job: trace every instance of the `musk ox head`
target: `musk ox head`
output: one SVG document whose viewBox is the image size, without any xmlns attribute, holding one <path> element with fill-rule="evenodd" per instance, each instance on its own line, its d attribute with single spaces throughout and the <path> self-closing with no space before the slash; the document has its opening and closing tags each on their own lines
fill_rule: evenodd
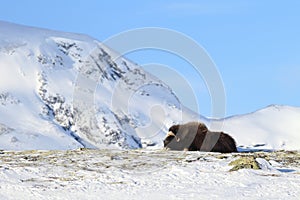
<svg viewBox="0 0 300 200">
<path fill-rule="evenodd" d="M 166 137 L 163 142 L 164 142 L 164 147 L 168 149 L 175 150 L 190 150 L 190 147 L 198 134 L 205 134 L 208 130 L 205 124 L 197 122 L 190 122 L 190 123 L 179 125 L 174 125 L 169 128 L 169 131 Z"/>
<path fill-rule="evenodd" d="M 233 138 L 227 134 L 222 132 L 213 132 L 209 131 L 205 124 L 198 122 L 190 122 L 190 123 L 179 125 L 174 125 L 170 127 L 166 137 L 163 142 L 164 142 L 164 147 L 168 149 L 175 150 L 204 151 L 221 152 L 225 153 L 230 152 L 237 152 L 236 144 Z"/>
<path fill-rule="evenodd" d="M 166 137 L 163 142 L 164 142 L 164 146 L 166 147 L 171 141 L 175 139 L 177 143 L 178 142 L 181 141 L 179 140 L 181 139 L 176 136 L 176 135 L 178 131 L 179 127 L 179 125 L 175 125 L 171 127 L 170 127 Z"/>
</svg>

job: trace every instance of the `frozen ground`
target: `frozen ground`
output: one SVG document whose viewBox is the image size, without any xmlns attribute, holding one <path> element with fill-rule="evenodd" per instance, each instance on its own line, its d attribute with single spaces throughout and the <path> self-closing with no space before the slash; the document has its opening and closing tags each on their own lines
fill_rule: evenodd
<svg viewBox="0 0 300 200">
<path fill-rule="evenodd" d="M 69 151 L 0 151 L 0 199 L 124 199 L 242 199 L 299 199 L 300 193 L 300 153 L 296 151 L 262 152 L 229 154 L 194 152 L 175 152 L 160 150 L 90 150 L 81 149 Z M 228 163 L 241 157 L 250 157 L 252 156 L 259 162 L 262 169 L 258 170 L 250 169 L 241 169 L 237 171 L 230 171 L 233 167 Z"/>
</svg>

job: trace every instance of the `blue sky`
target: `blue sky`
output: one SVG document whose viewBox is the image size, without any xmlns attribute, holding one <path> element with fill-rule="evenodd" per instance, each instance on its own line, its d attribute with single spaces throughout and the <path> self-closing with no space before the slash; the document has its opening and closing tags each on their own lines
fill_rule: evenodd
<svg viewBox="0 0 300 200">
<path fill-rule="evenodd" d="M 241 0 L 195 1 L 114 1 L 69 0 L 61 1 L 56 0 L 46 1 L 31 0 L 23 1 L 11 0 L 1 2 L 0 13 L 0 20 L 63 31 L 87 34 L 102 41 L 111 36 L 130 29 L 146 27 L 160 27 L 172 29 L 183 33 L 192 38 L 204 47 L 215 63 L 223 79 L 227 101 L 226 105 L 227 115 L 241 114 L 251 112 L 271 104 L 281 104 L 295 106 L 300 106 L 300 94 L 299 90 L 300 82 L 300 1 L 294 0 L 279 1 L 259 0 L 253 0 L 245 1 Z M 191 71 L 186 70 L 190 66 L 177 57 L 164 52 L 152 50 L 146 50 L 126 55 L 132 60 L 140 64 L 159 63 L 169 66 L 175 70 L 190 84 L 194 94 L 196 94 L 200 113 L 209 117 L 211 110 L 210 97 L 203 81 Z M 155 72 L 175 88 L 176 93 L 184 103 L 192 107 L 195 101 L 191 100 L 186 90 L 182 89 L 179 83 L 159 70 L 149 68 L 148 70 Z"/>
</svg>

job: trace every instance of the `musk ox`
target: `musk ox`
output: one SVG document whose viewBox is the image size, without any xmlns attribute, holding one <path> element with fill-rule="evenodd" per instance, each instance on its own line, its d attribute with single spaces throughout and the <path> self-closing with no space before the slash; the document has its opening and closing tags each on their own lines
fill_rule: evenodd
<svg viewBox="0 0 300 200">
<path fill-rule="evenodd" d="M 174 125 L 169 128 L 169 132 L 164 140 L 164 147 L 171 150 L 181 150 L 198 151 L 202 151 L 219 152 L 224 153 L 237 152 L 236 144 L 234 139 L 229 135 L 225 133 L 221 132 L 215 132 L 209 131 L 205 124 L 198 122 L 190 122 L 190 123 L 179 125 Z"/>
</svg>

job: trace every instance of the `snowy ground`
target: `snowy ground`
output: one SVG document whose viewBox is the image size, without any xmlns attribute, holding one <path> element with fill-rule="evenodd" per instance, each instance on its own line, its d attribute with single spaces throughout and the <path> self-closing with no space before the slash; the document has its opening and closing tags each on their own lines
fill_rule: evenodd
<svg viewBox="0 0 300 200">
<path fill-rule="evenodd" d="M 117 150 L 74 150 L 70 151 L 0 151 L 0 199 L 122 199 L 231 199 L 299 199 L 300 193 L 300 153 L 296 151 L 263 152 L 227 154 L 196 152 L 175 152 L 160 150 L 131 150 L 127 151 Z M 260 162 L 261 170 L 248 169 L 241 169 L 237 171 L 229 171 L 234 167 L 228 166 L 230 162 L 239 158 L 253 156 Z"/>
</svg>

